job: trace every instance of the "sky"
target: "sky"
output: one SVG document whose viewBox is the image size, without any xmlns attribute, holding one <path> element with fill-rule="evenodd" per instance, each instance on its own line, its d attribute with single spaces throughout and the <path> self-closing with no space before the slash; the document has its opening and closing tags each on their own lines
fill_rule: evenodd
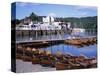
<svg viewBox="0 0 100 75">
<path fill-rule="evenodd" d="M 43 16 L 48 16 L 48 15 L 56 17 L 84 17 L 93 16 L 97 16 L 97 8 L 92 6 L 86 6 L 72 5 L 64 5 L 50 4 L 43 4 L 35 3 L 31 3 L 17 2 L 16 5 L 16 19 L 22 19 L 26 17 L 27 16 L 29 16 L 33 11 L 36 15 Z M 13 6 L 12 8 L 14 8 Z"/>
</svg>

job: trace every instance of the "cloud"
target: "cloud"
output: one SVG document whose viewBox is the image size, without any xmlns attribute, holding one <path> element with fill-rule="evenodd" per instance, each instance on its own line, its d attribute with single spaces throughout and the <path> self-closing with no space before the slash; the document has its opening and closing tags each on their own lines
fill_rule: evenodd
<svg viewBox="0 0 100 75">
<path fill-rule="evenodd" d="M 97 10 L 97 8 L 93 6 L 78 6 L 77 5 L 76 10 L 82 10 L 86 9 L 91 10 Z"/>
<path fill-rule="evenodd" d="M 48 16 L 51 16 L 56 17 L 56 14 L 54 13 L 49 13 Z"/>
<path fill-rule="evenodd" d="M 85 16 L 89 13 L 87 12 L 83 12 L 79 14 L 82 16 Z"/>
<path fill-rule="evenodd" d="M 38 3 L 34 3 L 22 2 L 17 2 L 16 5 L 22 6 L 33 5 L 41 5 Z"/>
<path fill-rule="evenodd" d="M 78 16 L 84 16 L 84 17 L 88 15 L 90 14 L 88 13 L 91 13 L 93 11 L 97 11 L 97 8 L 93 6 L 76 6 L 75 9 L 78 14 Z"/>
<path fill-rule="evenodd" d="M 29 3 L 21 2 L 17 2 L 16 5 L 21 6 L 25 6 Z"/>
</svg>

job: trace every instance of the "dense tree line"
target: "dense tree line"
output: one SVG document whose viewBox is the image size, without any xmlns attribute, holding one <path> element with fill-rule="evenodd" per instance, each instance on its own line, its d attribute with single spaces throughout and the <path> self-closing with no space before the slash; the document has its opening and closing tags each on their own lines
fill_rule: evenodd
<svg viewBox="0 0 100 75">
<path fill-rule="evenodd" d="M 74 27 L 83 28 L 87 29 L 92 28 L 97 28 L 97 16 L 92 16 L 94 17 L 85 17 L 77 18 L 73 17 L 67 18 L 57 18 L 56 17 L 57 21 L 70 22 L 71 22 L 72 25 L 74 25 Z"/>
</svg>

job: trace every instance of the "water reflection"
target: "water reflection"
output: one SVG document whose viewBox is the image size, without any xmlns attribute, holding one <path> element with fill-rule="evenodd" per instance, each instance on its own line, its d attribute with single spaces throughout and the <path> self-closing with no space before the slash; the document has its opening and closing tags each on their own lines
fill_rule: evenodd
<svg viewBox="0 0 100 75">
<path fill-rule="evenodd" d="M 53 51 L 51 52 L 54 54 L 58 51 L 62 52 L 64 54 L 69 54 L 78 56 L 82 54 L 88 57 L 94 57 L 92 56 L 96 57 L 97 53 L 97 45 L 96 44 L 94 45 L 87 46 L 79 48 L 75 46 L 62 44 L 58 44 L 60 45 L 55 45 L 44 48 L 39 48 L 41 49 Z"/>
<path fill-rule="evenodd" d="M 24 36 L 16 36 L 16 41 L 25 41 L 38 40 L 46 40 L 59 39 L 59 40 L 63 39 L 67 39 L 71 37 L 83 37 L 96 36 L 96 34 L 92 34 L 92 31 L 91 33 L 89 32 L 74 32 L 70 34 L 68 34 L 60 33 L 47 35 L 39 35 L 35 36 L 37 35 Z"/>
</svg>

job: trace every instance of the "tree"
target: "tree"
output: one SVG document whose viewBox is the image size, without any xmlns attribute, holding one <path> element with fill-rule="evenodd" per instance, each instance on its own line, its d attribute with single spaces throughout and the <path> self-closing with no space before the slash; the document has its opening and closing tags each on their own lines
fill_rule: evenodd
<svg viewBox="0 0 100 75">
<path fill-rule="evenodd" d="M 32 21 L 37 21 L 38 20 L 38 16 L 33 12 L 32 12 L 29 17 Z"/>
</svg>

